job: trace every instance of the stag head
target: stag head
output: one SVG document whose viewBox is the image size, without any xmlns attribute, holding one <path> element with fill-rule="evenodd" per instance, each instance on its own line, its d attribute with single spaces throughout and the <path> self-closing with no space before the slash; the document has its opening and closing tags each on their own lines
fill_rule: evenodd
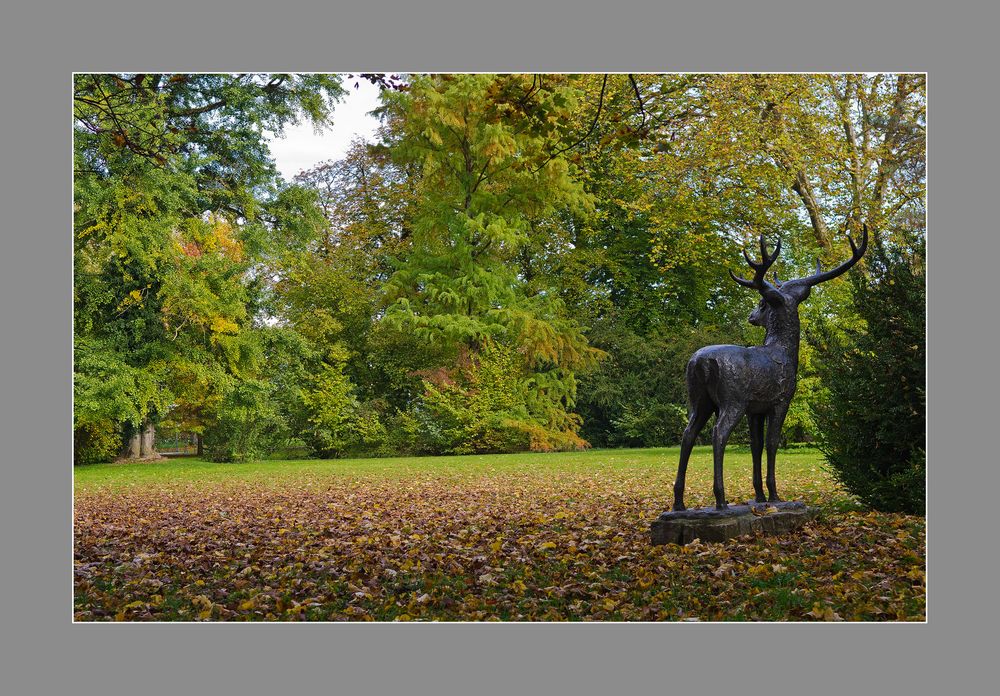
<svg viewBox="0 0 1000 696">
<path fill-rule="evenodd" d="M 756 263 L 744 249 L 743 254 L 748 264 L 755 272 L 752 281 L 736 275 L 730 270 L 731 278 L 741 285 L 758 291 L 761 295 L 761 301 L 748 319 L 751 324 L 759 326 L 767 326 L 772 315 L 776 313 L 784 314 L 789 311 L 795 312 L 798 305 L 808 297 L 813 286 L 840 276 L 857 263 L 867 250 L 868 234 L 867 225 L 863 225 L 860 245 L 856 244 L 851 235 L 847 235 L 852 251 L 852 257 L 833 269 L 823 271 L 820 259 L 817 257 L 815 273 L 806 277 L 789 280 L 783 282 L 773 273 L 773 284 L 765 278 L 767 272 L 777 259 L 782 245 L 779 239 L 772 254 L 768 254 L 767 246 L 763 235 L 759 238 L 761 261 Z"/>
</svg>

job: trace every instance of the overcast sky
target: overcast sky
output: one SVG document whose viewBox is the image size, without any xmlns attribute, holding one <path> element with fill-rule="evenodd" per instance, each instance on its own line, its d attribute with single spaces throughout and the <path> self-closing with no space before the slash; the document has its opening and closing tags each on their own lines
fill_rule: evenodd
<svg viewBox="0 0 1000 696">
<path fill-rule="evenodd" d="M 332 118 L 333 125 L 319 134 L 315 133 L 312 124 L 306 123 L 286 128 L 283 138 L 271 138 L 270 149 L 279 171 L 286 180 L 290 180 L 302 170 L 310 168 L 323 161 L 340 158 L 345 154 L 352 140 L 357 137 L 372 137 L 379 121 L 367 114 L 379 105 L 378 99 L 379 89 L 366 80 L 358 80 L 359 87 L 355 89 L 353 80 L 344 85 L 348 92 L 344 99 L 335 106 Z"/>
</svg>

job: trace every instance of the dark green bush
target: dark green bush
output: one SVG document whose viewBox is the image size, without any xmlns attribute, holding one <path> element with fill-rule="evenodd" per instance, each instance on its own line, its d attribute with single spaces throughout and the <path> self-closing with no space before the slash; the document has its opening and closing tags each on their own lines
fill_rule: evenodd
<svg viewBox="0 0 1000 696">
<path fill-rule="evenodd" d="M 836 479 L 865 505 L 878 510 L 921 514 L 925 512 L 925 288 L 923 240 L 910 240 L 905 248 L 876 241 L 868 256 L 868 273 L 851 272 L 852 295 L 862 326 L 837 327 L 828 322 L 819 331 L 819 373 L 826 391 L 813 409 L 819 431 L 818 442 Z"/>
<path fill-rule="evenodd" d="M 678 445 L 687 423 L 687 394 L 685 376 L 686 363 L 699 347 L 715 343 L 731 343 L 743 339 L 717 327 L 690 328 L 679 326 L 654 330 L 648 335 L 639 335 L 627 327 L 606 323 L 597 326 L 589 335 L 593 344 L 609 354 L 594 372 L 580 377 L 577 392 L 576 407 L 583 420 L 581 435 L 596 447 L 649 447 Z M 733 432 L 732 442 L 748 441 L 747 427 L 743 425 Z M 711 442 L 711 422 L 702 432 L 699 443 Z"/>
<path fill-rule="evenodd" d="M 98 421 L 79 424 L 74 430 L 74 464 L 85 464 L 111 461 L 120 453 L 122 446 L 122 440 L 120 430 L 117 424 L 109 421 Z"/>
</svg>

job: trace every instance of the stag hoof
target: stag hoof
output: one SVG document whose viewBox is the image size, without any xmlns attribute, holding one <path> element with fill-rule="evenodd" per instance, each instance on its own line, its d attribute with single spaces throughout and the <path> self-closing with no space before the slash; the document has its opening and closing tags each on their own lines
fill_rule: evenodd
<svg viewBox="0 0 1000 696">
<path fill-rule="evenodd" d="M 677 512 L 683 511 L 687 510 L 683 503 L 681 503 L 675 502 L 672 507 L 672 511 Z"/>
<path fill-rule="evenodd" d="M 727 510 L 729 507 L 726 501 L 721 503 L 716 503 L 716 509 L 719 510 Z"/>
<path fill-rule="evenodd" d="M 755 496 L 755 502 L 758 503 L 763 503 L 767 502 L 767 500 L 763 494 L 760 494 Z"/>
<path fill-rule="evenodd" d="M 776 495 L 773 495 L 768 498 L 767 502 L 773 503 L 778 502 L 784 502 L 780 497 Z"/>
</svg>

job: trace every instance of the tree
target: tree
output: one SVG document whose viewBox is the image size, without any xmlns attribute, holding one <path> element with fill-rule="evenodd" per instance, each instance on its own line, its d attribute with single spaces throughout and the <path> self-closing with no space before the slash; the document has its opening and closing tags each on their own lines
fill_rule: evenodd
<svg viewBox="0 0 1000 696">
<path fill-rule="evenodd" d="M 408 400 L 400 390 L 419 381 L 405 373 L 428 366 L 414 359 L 418 353 L 413 345 L 401 346 L 404 336 L 390 337 L 377 320 L 383 311 L 383 290 L 399 259 L 408 253 L 411 232 L 407 218 L 415 179 L 401 167 L 391 161 L 386 150 L 357 140 L 343 159 L 320 164 L 296 177 L 297 182 L 317 192 L 324 219 L 321 231 L 308 251 L 289 263 L 276 288 L 282 304 L 278 313 L 320 349 L 337 343 L 347 351 L 342 367 L 362 403 L 389 399 L 396 403 Z M 401 372 L 390 366 L 400 360 L 400 350 L 405 364 Z"/>
<path fill-rule="evenodd" d="M 520 357 L 529 387 L 525 406 L 539 427 L 553 433 L 575 434 L 580 420 L 570 412 L 575 394 L 575 371 L 592 366 L 600 353 L 589 347 L 578 324 L 566 315 L 564 305 L 551 289 L 530 288 L 517 273 L 516 258 L 526 240 L 531 220 L 545 218 L 560 208 L 586 206 L 586 197 L 571 175 L 569 162 L 562 156 L 570 115 L 576 105 L 577 91 L 568 77 L 550 77 L 469 75 L 416 77 L 405 91 L 384 96 L 390 119 L 390 149 L 400 166 L 420 167 L 409 217 L 413 227 L 412 247 L 387 285 L 386 322 L 431 344 L 446 345 L 452 363 L 466 351 L 475 357 L 493 342 L 512 347 Z"/>
<path fill-rule="evenodd" d="M 648 109 L 660 115 L 650 132 L 659 144 L 659 150 L 693 191 L 717 196 L 716 216 L 724 212 L 727 218 L 762 230 L 791 228 L 789 212 L 800 211 L 807 220 L 816 244 L 826 254 L 831 254 L 835 220 L 856 232 L 864 222 L 874 229 L 889 229 L 898 213 L 923 206 L 925 146 L 925 77 L 911 74 L 775 75 L 744 74 L 683 77 L 684 91 L 670 88 L 678 78 L 669 75 L 647 89 L 651 92 Z"/>
<path fill-rule="evenodd" d="M 593 127 L 572 159 L 580 166 L 583 185 L 593 201 L 593 209 L 572 217 L 562 238 L 549 225 L 532 238 L 531 256 L 524 261 L 538 282 L 556 284 L 572 315 L 588 328 L 588 341 L 610 355 L 596 370 L 582 377 L 576 394 L 586 439 L 604 446 L 644 446 L 676 444 L 687 418 L 682 370 L 692 351 L 706 342 L 728 342 L 747 333 L 744 319 L 751 309 L 746 297 L 726 276 L 727 257 L 738 257 L 738 246 L 711 215 L 712 198 L 691 195 L 666 158 L 655 152 L 651 130 L 670 116 L 660 107 L 655 123 L 649 93 L 654 88 L 678 93 L 687 77 L 625 76 L 588 76 L 584 82 L 593 102 L 603 104 L 599 119 L 588 113 L 578 116 L 581 128 Z"/>
<path fill-rule="evenodd" d="M 325 219 L 324 229 L 315 251 L 316 255 L 329 256 L 337 249 L 350 250 L 359 269 L 367 271 L 366 281 L 384 283 L 392 273 L 392 260 L 406 245 L 410 232 L 407 216 L 408 203 L 413 197 L 413 172 L 394 163 L 385 149 L 356 139 L 341 160 L 324 162 L 296 176 L 294 181 L 316 191 Z"/>
<path fill-rule="evenodd" d="M 265 131 L 278 131 L 304 114 L 318 123 L 325 122 L 341 89 L 335 76 L 237 75 L 80 74 L 74 81 L 74 265 L 75 339 L 81 347 L 75 367 L 77 431 L 102 413 L 101 429 L 123 427 L 126 456 L 152 453 L 153 426 L 173 408 L 175 398 L 191 400 L 211 389 L 204 379 L 189 379 L 194 372 L 219 376 L 214 361 L 228 370 L 245 358 L 239 334 L 252 326 L 252 295 L 260 285 L 252 275 L 279 236 L 274 231 L 289 207 L 266 146 Z M 93 387 L 105 375 L 107 366 L 132 377 L 115 392 Z M 187 385 L 194 390 L 185 396 L 176 390 Z"/>
</svg>

